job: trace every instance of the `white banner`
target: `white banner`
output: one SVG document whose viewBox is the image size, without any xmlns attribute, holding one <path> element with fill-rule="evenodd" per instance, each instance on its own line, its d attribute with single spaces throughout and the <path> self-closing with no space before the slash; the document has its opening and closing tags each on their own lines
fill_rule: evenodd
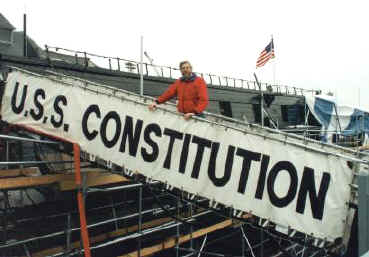
<svg viewBox="0 0 369 257">
<path fill-rule="evenodd" d="M 245 211 L 278 224 L 330 241 L 343 235 L 350 194 L 349 184 L 352 180 L 352 172 L 347 168 L 346 161 L 334 156 L 307 150 L 303 148 L 268 139 L 242 131 L 193 119 L 186 122 L 182 116 L 160 110 L 150 112 L 146 105 L 128 100 L 121 96 L 95 93 L 85 89 L 83 83 L 72 83 L 70 79 L 63 82 L 18 71 L 14 71 L 9 75 L 2 103 L 2 118 L 9 123 L 22 125 L 49 135 L 53 135 L 78 143 L 84 151 L 131 170 L 194 194 L 202 196 L 238 210 Z"/>
</svg>

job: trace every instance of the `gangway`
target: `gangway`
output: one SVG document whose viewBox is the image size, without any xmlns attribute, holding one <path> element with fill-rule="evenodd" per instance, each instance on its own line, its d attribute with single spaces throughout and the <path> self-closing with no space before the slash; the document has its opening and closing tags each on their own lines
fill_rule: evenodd
<svg viewBox="0 0 369 257">
<path fill-rule="evenodd" d="M 229 208 L 232 218 L 241 218 L 248 214 L 257 217 L 260 226 L 272 228 L 292 238 L 299 233 L 304 234 L 311 244 L 319 248 L 335 244 L 339 238 L 343 239 L 351 228 L 350 203 L 356 201 L 353 184 L 360 165 L 368 165 L 367 161 L 361 159 L 357 152 L 345 148 L 316 141 L 304 137 L 214 114 L 206 113 L 206 118 L 195 117 L 189 121 L 185 121 L 172 104 L 160 105 L 155 112 L 149 112 L 148 105 L 154 100 L 150 97 L 140 96 L 123 90 L 52 72 L 47 76 L 12 67 L 12 72 L 8 75 L 2 103 L 1 115 L 4 121 L 38 133 L 60 138 L 78 145 L 82 151 L 93 159 L 97 158 L 123 168 L 124 175 L 131 177 L 138 173 L 145 177 L 147 181 L 158 181 L 170 189 L 175 188 L 186 193 L 186 197 L 190 200 L 201 197 L 209 200 L 209 207 L 215 210 Z M 347 161 L 355 163 L 356 170 L 349 169 Z"/>
</svg>

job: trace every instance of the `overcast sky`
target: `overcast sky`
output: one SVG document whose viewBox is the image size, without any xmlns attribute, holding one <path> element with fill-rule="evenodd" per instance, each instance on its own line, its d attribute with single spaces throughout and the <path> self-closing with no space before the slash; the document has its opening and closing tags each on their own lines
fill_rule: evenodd
<svg viewBox="0 0 369 257">
<path fill-rule="evenodd" d="M 140 61 L 140 35 L 144 37 L 144 48 L 154 60 L 154 64 L 177 67 L 179 62 L 186 59 L 191 61 L 195 71 L 246 79 L 252 79 L 257 57 L 273 36 L 274 40 L 276 59 L 256 71 L 261 81 L 310 89 L 321 89 L 326 92 L 330 90 L 338 96 L 338 100 L 351 105 L 357 105 L 369 109 L 369 33 L 369 8 L 364 1 L 315 0 L 303 1 L 292 0 L 268 1 L 231 0 L 223 1 L 194 1 L 190 0 L 146 1 L 139 0 L 125 1 L 79 1 L 3 0 L 1 12 L 18 30 L 22 30 L 23 22 L 23 12 L 27 12 L 27 31 L 29 36 L 37 42 L 39 46 L 47 45 Z"/>
</svg>

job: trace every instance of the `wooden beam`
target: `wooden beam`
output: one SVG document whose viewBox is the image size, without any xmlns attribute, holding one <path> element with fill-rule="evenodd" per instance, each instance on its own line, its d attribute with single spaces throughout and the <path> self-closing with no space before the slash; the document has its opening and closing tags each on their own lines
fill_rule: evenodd
<svg viewBox="0 0 369 257">
<path fill-rule="evenodd" d="M 223 229 L 227 227 L 232 225 L 232 221 L 233 220 L 229 219 L 224 221 L 203 229 L 198 230 L 192 233 L 192 236 L 189 234 L 179 237 L 178 242 L 178 244 L 182 244 L 192 239 L 190 238 L 197 238 L 209 233 L 213 232 L 217 230 Z M 176 237 L 171 237 L 163 241 L 159 244 L 157 244 L 153 246 L 141 249 L 140 254 L 142 256 L 149 256 L 161 251 L 164 250 L 174 247 L 176 244 Z M 138 251 L 135 251 L 128 254 L 120 256 L 121 257 L 138 257 Z"/>
<path fill-rule="evenodd" d="M 31 177 L 23 177 L 11 178 L 1 179 L 0 188 L 0 189 L 5 190 L 9 190 L 23 188 L 39 186 L 52 184 L 60 181 L 68 175 L 41 175 L 43 176 Z"/>
<path fill-rule="evenodd" d="M 22 188 L 26 188 L 31 187 L 48 185 L 56 183 L 60 185 L 60 190 L 63 191 L 72 190 L 76 188 L 74 173 L 68 174 L 44 175 L 41 176 L 29 177 L 5 178 L 0 180 L 0 190 L 12 190 Z M 86 184 L 88 187 L 108 184 L 122 182 L 126 182 L 130 180 L 122 176 L 114 174 L 98 172 L 86 172 L 87 175 Z"/>
<path fill-rule="evenodd" d="M 10 177 L 25 176 L 30 176 L 39 174 L 39 170 L 37 167 L 33 167 L 34 168 L 11 169 L 5 170 L 0 170 L 0 178 Z"/>
<path fill-rule="evenodd" d="M 87 187 L 90 187 L 104 185 L 122 182 L 129 182 L 130 180 L 120 175 L 108 173 L 107 172 L 101 173 L 103 172 L 86 172 L 87 176 L 86 183 Z M 76 187 L 75 181 L 74 174 L 70 174 L 73 175 L 67 179 L 62 180 L 59 184 L 60 184 L 60 190 L 63 191 L 74 190 Z"/>
<path fill-rule="evenodd" d="M 102 234 L 92 237 L 90 237 L 90 243 L 96 243 L 112 238 L 125 235 L 132 232 L 136 232 L 138 229 L 138 225 L 134 225 L 129 227 L 120 229 L 110 232 Z M 32 254 L 32 257 L 42 257 L 55 254 L 61 252 L 65 251 L 65 246 L 59 246 L 53 248 L 42 250 L 44 251 L 37 252 Z M 148 222 L 142 224 L 142 229 L 145 229 L 161 225 L 172 220 L 171 218 L 160 218 L 162 219 L 158 219 Z M 81 248 L 80 247 L 80 241 L 76 241 L 72 243 L 71 244 L 71 249 Z"/>
</svg>

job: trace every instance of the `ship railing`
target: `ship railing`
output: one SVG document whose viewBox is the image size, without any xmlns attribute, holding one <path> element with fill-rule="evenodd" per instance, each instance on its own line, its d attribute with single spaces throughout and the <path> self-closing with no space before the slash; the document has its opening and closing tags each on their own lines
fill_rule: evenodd
<svg viewBox="0 0 369 257">
<path fill-rule="evenodd" d="M 0 134 L 0 142 L 3 141 L 4 145 L 4 149 L 0 149 L 0 153 L 3 157 L 0 161 L 0 173 L 5 167 L 6 171 L 10 167 L 20 167 L 18 168 L 33 167 L 39 165 L 57 164 L 61 164 L 72 163 L 72 161 L 58 160 L 32 160 L 10 161 L 10 148 L 12 142 L 28 142 L 40 144 L 56 145 L 60 142 L 45 140 L 15 136 L 13 136 L 4 134 Z M 23 151 L 19 154 L 23 157 Z"/>
<path fill-rule="evenodd" d="M 83 65 L 87 67 L 93 67 L 104 68 L 113 71 L 130 72 L 128 73 L 140 74 L 140 62 L 117 57 L 112 57 L 94 54 L 83 51 L 72 50 L 59 47 L 45 45 L 45 58 L 49 60 L 61 60 L 69 62 L 69 63 Z M 200 76 L 209 84 L 213 86 L 236 88 L 252 90 L 260 90 L 275 94 L 293 95 L 302 96 L 308 94 L 315 94 L 316 90 L 309 90 L 301 88 L 284 85 L 280 85 L 261 82 L 260 84 L 261 88 L 257 85 L 256 81 L 254 81 L 226 76 L 200 72 L 194 72 L 199 76 Z M 146 76 L 159 77 L 161 78 L 174 79 L 181 77 L 180 69 L 168 66 L 155 65 L 150 63 L 143 63 L 143 74 Z"/>
<path fill-rule="evenodd" d="M 292 133 L 285 132 L 279 129 L 265 127 L 260 125 L 214 113 L 204 112 L 206 118 L 198 117 L 193 117 L 194 119 L 225 128 L 231 128 L 238 131 L 244 132 L 245 127 L 251 129 L 246 133 L 250 134 L 286 144 L 289 144 L 316 152 L 339 157 L 356 162 L 364 163 L 365 165 L 369 165 L 369 161 L 363 161 L 348 155 L 351 154 L 355 155 L 357 152 L 337 145 L 333 145 L 329 143 L 319 141 Z M 10 67 L 14 70 L 18 70 L 33 75 L 31 76 L 44 77 L 62 83 L 67 86 L 80 87 L 90 92 L 114 97 L 137 104 L 147 106 L 155 99 L 149 96 L 142 96 L 122 89 L 118 89 L 110 86 L 63 74 L 58 74 L 62 78 L 67 78 L 70 80 L 74 80 L 79 83 L 71 83 L 71 81 L 63 80 L 46 75 L 36 74 L 17 67 Z M 181 115 L 177 111 L 173 103 L 168 102 L 168 103 L 158 106 L 157 109 L 176 115 Z M 337 152 L 327 152 L 322 148 L 327 147 L 337 150 Z M 319 149 L 309 144 L 312 143 L 319 145 Z M 341 154 L 342 149 L 345 154 Z"/>
</svg>

